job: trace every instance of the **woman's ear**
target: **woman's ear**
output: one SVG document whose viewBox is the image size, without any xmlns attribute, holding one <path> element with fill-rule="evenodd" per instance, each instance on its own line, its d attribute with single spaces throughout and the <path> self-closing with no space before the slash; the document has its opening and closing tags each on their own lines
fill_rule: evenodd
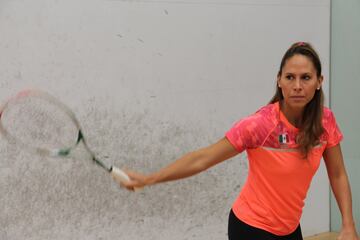
<svg viewBox="0 0 360 240">
<path fill-rule="evenodd" d="M 280 75 L 278 75 L 277 78 L 277 85 L 280 89 L 281 88 L 280 81 Z"/>
<path fill-rule="evenodd" d="M 321 75 L 318 80 L 318 84 L 317 88 L 319 91 L 321 87 L 324 79 L 323 76 L 324 75 Z"/>
</svg>

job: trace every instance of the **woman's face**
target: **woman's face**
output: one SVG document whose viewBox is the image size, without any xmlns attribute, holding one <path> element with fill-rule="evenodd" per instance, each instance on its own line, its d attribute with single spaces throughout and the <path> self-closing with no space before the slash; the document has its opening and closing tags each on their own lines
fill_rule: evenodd
<svg viewBox="0 0 360 240">
<path fill-rule="evenodd" d="M 279 88 L 280 86 L 284 99 L 284 103 L 288 107 L 295 109 L 304 109 L 307 103 L 311 101 L 314 96 L 315 92 L 320 88 L 323 80 L 323 76 L 317 77 L 317 72 L 312 62 L 309 58 L 305 56 L 300 54 L 296 54 L 287 60 L 283 67 L 282 72 L 280 77 L 279 75 L 277 81 Z"/>
</svg>

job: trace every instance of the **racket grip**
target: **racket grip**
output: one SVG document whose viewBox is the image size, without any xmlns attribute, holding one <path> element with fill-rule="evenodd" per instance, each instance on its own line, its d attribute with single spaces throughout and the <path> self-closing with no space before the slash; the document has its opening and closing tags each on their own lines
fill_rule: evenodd
<svg viewBox="0 0 360 240">
<path fill-rule="evenodd" d="M 130 180 L 129 176 L 122 170 L 116 167 L 112 166 L 111 171 L 110 173 L 113 178 L 118 182 L 122 183 L 129 182 Z M 141 190 L 141 188 L 134 188 L 135 191 Z"/>
<path fill-rule="evenodd" d="M 130 180 L 129 176 L 122 170 L 118 168 L 113 166 L 110 173 L 113 178 L 119 182 L 129 182 Z"/>
</svg>

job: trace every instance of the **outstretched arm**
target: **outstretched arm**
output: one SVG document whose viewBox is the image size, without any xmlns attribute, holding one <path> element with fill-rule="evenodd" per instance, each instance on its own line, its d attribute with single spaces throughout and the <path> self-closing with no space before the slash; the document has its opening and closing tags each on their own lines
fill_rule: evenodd
<svg viewBox="0 0 360 240">
<path fill-rule="evenodd" d="M 132 181 L 119 183 L 123 186 L 132 191 L 135 188 L 142 188 L 142 187 L 159 183 L 164 182 L 176 180 L 192 176 L 205 170 L 217 164 L 238 154 L 238 152 L 228 140 L 228 139 L 224 137 L 216 143 L 204 148 L 186 154 L 172 163 L 156 172 L 148 175 L 145 175 L 131 171 L 126 171 Z"/>
</svg>

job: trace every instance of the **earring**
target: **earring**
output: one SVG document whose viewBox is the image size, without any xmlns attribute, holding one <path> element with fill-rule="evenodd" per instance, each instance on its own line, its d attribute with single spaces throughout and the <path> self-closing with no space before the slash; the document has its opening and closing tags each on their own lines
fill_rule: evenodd
<svg viewBox="0 0 360 240">
<path fill-rule="evenodd" d="M 279 83 L 278 87 L 281 88 L 281 87 Z"/>
<path fill-rule="evenodd" d="M 317 90 L 320 90 L 320 87 L 318 87 Z"/>
</svg>

